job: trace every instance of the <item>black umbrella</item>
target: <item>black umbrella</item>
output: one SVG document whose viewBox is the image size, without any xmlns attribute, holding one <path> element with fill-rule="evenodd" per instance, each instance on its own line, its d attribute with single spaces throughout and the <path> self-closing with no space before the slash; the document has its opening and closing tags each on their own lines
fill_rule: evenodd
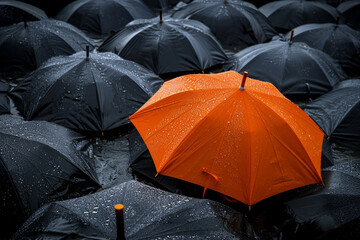
<svg viewBox="0 0 360 240">
<path fill-rule="evenodd" d="M 140 0 L 108 0 L 104 1 L 94 0 L 78 0 L 66 6 L 62 11 L 60 11 L 56 18 L 60 20 L 68 22 L 81 29 L 92 33 L 101 34 L 107 34 L 113 31 L 121 30 L 126 24 L 135 19 L 146 19 L 155 17 L 152 11 Z"/>
<path fill-rule="evenodd" d="M 124 214 L 125 236 L 127 240 L 134 239 L 247 239 L 245 233 L 237 235 L 231 229 L 233 225 L 243 225 L 245 229 L 251 231 L 245 220 L 241 222 L 243 215 L 230 208 L 218 203 L 208 200 L 191 198 L 162 191 L 135 181 L 130 181 L 109 189 L 90 195 L 75 199 L 48 204 L 37 211 L 19 230 L 15 235 L 13 239 L 34 238 L 51 238 L 49 237 L 80 239 L 116 239 L 116 230 L 114 205 L 121 203 L 124 207 Z"/>
<path fill-rule="evenodd" d="M 293 226 L 294 235 L 288 239 L 293 239 L 297 236 L 303 236 L 296 239 L 359 239 L 353 236 L 360 236 L 360 229 L 356 227 L 345 232 L 341 231 L 341 227 L 346 229 L 346 225 L 356 222 L 360 217 L 360 195 L 359 191 L 360 187 L 360 166 L 359 161 L 346 162 L 347 169 L 337 170 L 338 165 L 334 165 L 331 169 L 321 171 L 325 186 L 319 186 L 315 188 L 302 191 L 298 191 L 298 197 L 285 203 L 289 212 L 293 215 L 295 222 Z M 338 238 L 338 234 L 333 235 L 338 229 L 342 237 Z M 285 224 L 284 231 L 290 226 Z M 342 163 L 339 168 L 343 168 Z M 284 239 L 287 237 L 283 235 Z"/>
<path fill-rule="evenodd" d="M 304 109 L 310 116 L 324 131 L 330 138 L 332 140 L 355 149 L 360 150 L 360 127 L 359 123 L 360 115 L 360 79 L 355 79 L 353 80 L 347 80 L 340 83 L 331 91 L 312 102 L 306 105 Z"/>
<path fill-rule="evenodd" d="M 174 13 L 172 16 L 176 18 L 183 18 L 197 20 L 203 23 L 209 27 L 219 41 L 220 41 L 224 48 L 230 48 L 241 49 L 251 45 L 268 41 L 277 33 L 265 16 L 258 11 L 254 5 L 243 1 L 235 0 L 196 0 Z"/>
<path fill-rule="evenodd" d="M 67 5 L 76 0 L 20 0 L 23 2 L 29 3 L 42 9 L 51 17 L 55 16 L 59 11 Z"/>
<path fill-rule="evenodd" d="M 9 103 L 8 93 L 10 89 L 10 87 L 7 83 L 0 81 L 0 114 L 5 114 L 10 113 L 10 101 Z"/>
<path fill-rule="evenodd" d="M 99 48 L 99 51 L 111 51 L 124 58 L 141 64 L 159 75 L 170 74 L 180 74 L 192 72 L 200 72 L 224 62 L 226 58 L 226 56 L 222 48 L 208 28 L 200 22 L 191 20 L 166 18 L 162 19 L 155 18 L 147 20 L 135 20 L 130 23 L 121 31 L 107 39 Z"/>
<path fill-rule="evenodd" d="M 181 1 L 185 3 L 187 3 L 191 1 L 192 0 L 142 0 L 144 3 L 152 9 L 156 11 L 164 10 L 169 9 L 173 7 Z"/>
<path fill-rule="evenodd" d="M 122 59 L 113 53 L 93 53 L 87 58 L 85 52 L 79 52 L 73 55 L 54 57 L 48 61 L 15 88 L 12 95 L 19 110 L 26 120 L 44 120 L 54 122 L 69 128 L 88 133 L 98 135 L 103 132 L 112 130 L 131 123 L 127 118 L 145 103 L 162 85 L 163 81 L 150 71 L 135 63 Z"/>
<path fill-rule="evenodd" d="M 283 1 L 277 1 L 269 3 L 263 6 L 259 9 L 270 21 L 275 28 L 280 32 L 285 32 L 289 31 L 294 28 L 301 25 L 311 23 L 334 23 L 336 20 L 338 14 L 335 8 L 327 4 L 316 2 L 297 0 L 287 0 Z"/>
<path fill-rule="evenodd" d="M 0 77 L 14 77 L 24 75 L 36 69 L 42 63 L 53 56 L 62 55 L 70 55 L 78 51 L 84 50 L 86 45 L 90 45 L 89 41 L 85 35 L 76 28 L 62 21 L 50 20 L 41 20 L 43 21 L 25 22 L 0 28 Z"/>
<path fill-rule="evenodd" d="M 81 153 L 78 148 L 82 146 L 83 137 L 63 127 L 47 122 L 20 122 L 16 116 L 13 124 L 8 120 L 0 121 L 0 216 L 0 229 L 2 237 L 7 236 L 17 229 L 22 222 L 40 207 L 46 203 L 76 197 L 93 192 L 100 188 L 94 168 L 90 159 Z M 0 119 L 5 118 L 11 118 L 11 116 L 1 114 Z"/>
<path fill-rule="evenodd" d="M 321 95 L 329 91 L 339 81 L 348 78 L 339 65 L 335 63 L 333 59 L 325 53 L 319 50 L 311 48 L 304 43 L 299 43 L 288 41 L 278 40 L 269 43 L 253 46 L 240 51 L 227 61 L 224 65 L 224 70 L 234 70 L 241 73 L 247 71 L 250 77 L 256 79 L 273 83 L 284 95 L 293 100 L 298 99 L 304 100 Z"/>
<path fill-rule="evenodd" d="M 360 30 L 360 1 L 354 0 L 352 1 L 347 1 L 340 4 L 337 8 L 337 9 L 341 16 L 341 22 L 353 28 L 353 29 Z"/>
<path fill-rule="evenodd" d="M 360 33 L 343 24 L 336 24 L 329 23 L 325 24 L 308 24 L 300 26 L 294 29 L 294 33 L 293 42 L 303 42 L 314 48 L 321 50 L 325 52 L 335 59 L 338 64 L 341 65 L 348 75 L 360 76 Z M 289 38 L 291 33 L 287 33 L 286 37 Z"/>
<path fill-rule="evenodd" d="M 47 14 L 46 16 L 45 12 L 38 8 L 28 4 L 19 1 L 9 0 L 0 0 L 0 27 L 11 25 L 17 23 L 24 21 L 32 21 L 44 19 L 47 19 Z"/>
</svg>

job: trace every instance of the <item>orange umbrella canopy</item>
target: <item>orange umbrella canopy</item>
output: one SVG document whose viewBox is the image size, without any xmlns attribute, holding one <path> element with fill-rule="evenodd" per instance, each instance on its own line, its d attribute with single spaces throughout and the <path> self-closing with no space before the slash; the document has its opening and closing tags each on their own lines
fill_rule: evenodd
<svg viewBox="0 0 360 240">
<path fill-rule="evenodd" d="M 165 83 L 153 97 L 134 114 L 130 118 L 131 122 L 135 125 L 149 149 L 158 173 L 180 179 L 209 188 L 238 200 L 248 205 L 252 205 L 266 198 L 291 189 L 315 183 L 321 182 L 321 155 L 322 143 L 324 134 L 305 112 L 287 99 L 270 83 L 247 78 L 244 89 L 240 88 L 243 76 L 236 72 L 230 71 L 218 74 L 196 74 L 179 77 Z"/>
</svg>

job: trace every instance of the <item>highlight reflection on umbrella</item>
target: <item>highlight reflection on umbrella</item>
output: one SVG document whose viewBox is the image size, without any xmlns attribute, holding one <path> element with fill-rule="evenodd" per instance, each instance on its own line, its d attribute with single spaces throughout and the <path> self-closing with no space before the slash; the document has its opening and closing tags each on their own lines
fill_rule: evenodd
<svg viewBox="0 0 360 240">
<path fill-rule="evenodd" d="M 116 231 L 114 206 L 119 203 L 124 204 L 124 215 L 125 235 L 126 239 L 226 239 L 248 239 L 244 234 L 238 235 L 230 229 L 231 224 L 241 224 L 237 221 L 241 214 L 226 206 L 209 200 L 191 198 L 162 191 L 135 181 L 130 181 L 91 195 L 75 199 L 48 204 L 37 211 L 19 230 L 15 235 L 14 239 L 30 238 L 37 237 L 48 238 L 52 236 L 57 236 L 62 238 L 91 239 L 116 239 Z M 244 228 L 252 229 L 244 222 Z"/>
<path fill-rule="evenodd" d="M 11 123 L 12 116 L 6 115 L 0 115 L 0 157 L 1 161 L 0 168 L 0 196 L 0 210 L 1 214 L 0 223 L 0 228 L 2 237 L 7 236 L 17 229 L 27 218 L 40 207 L 46 203 L 54 201 L 67 199 L 84 195 L 97 190 L 100 188 L 94 168 L 92 160 L 81 153 L 78 148 L 85 138 L 63 127 L 51 123 L 34 121 L 30 122 L 21 121 L 14 116 L 14 123 Z M 1 118 L 10 118 L 2 122 Z"/>
<path fill-rule="evenodd" d="M 308 115 L 287 99 L 271 84 L 251 79 L 247 80 L 244 88 L 241 74 L 231 71 L 226 73 L 204 75 L 200 74 L 183 76 L 166 82 L 152 98 L 134 114 L 130 118 L 144 140 L 153 158 L 158 173 L 188 181 L 224 194 L 236 199 L 250 206 L 266 198 L 291 189 L 310 184 L 321 182 L 320 167 L 322 143 L 324 134 Z"/>
<path fill-rule="evenodd" d="M 14 89 L 12 96 L 16 105 L 26 120 L 44 120 L 54 122 L 63 126 L 92 135 L 100 135 L 104 132 L 116 129 L 127 125 L 131 122 L 127 118 L 139 108 L 156 92 L 164 81 L 143 67 L 133 62 L 125 60 L 112 53 L 91 53 L 88 57 L 86 52 L 79 52 L 70 56 L 61 56 L 52 58 L 33 73 Z"/>
</svg>

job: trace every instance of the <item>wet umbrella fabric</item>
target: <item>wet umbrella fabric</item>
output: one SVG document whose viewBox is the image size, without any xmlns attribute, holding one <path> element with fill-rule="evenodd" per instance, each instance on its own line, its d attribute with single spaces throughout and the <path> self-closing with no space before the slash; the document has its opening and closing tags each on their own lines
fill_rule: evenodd
<svg viewBox="0 0 360 240">
<path fill-rule="evenodd" d="M 44 11 L 31 5 L 19 1 L 9 0 L 1 0 L 0 3 L 0 27 L 11 25 L 17 23 L 24 21 L 32 21 L 44 19 L 47 19 L 47 16 Z"/>
<path fill-rule="evenodd" d="M 155 11 L 166 10 L 171 8 L 181 1 L 185 3 L 188 2 L 192 1 L 190 0 L 143 0 L 144 3 L 148 6 Z"/>
<path fill-rule="evenodd" d="M 25 23 L 19 23 L 15 25 L 0 28 L 0 77 L 16 77 L 24 75 L 34 70 L 42 64 L 45 61 L 54 56 L 63 55 L 70 55 L 74 53 L 85 49 L 86 45 L 92 46 L 86 36 L 81 31 L 67 23 L 61 21 L 51 20 L 44 20 Z"/>
<path fill-rule="evenodd" d="M 181 194 L 193 197 L 201 197 L 203 192 L 203 187 L 178 179 L 166 176 L 161 175 L 157 175 L 156 168 L 153 161 L 151 156 L 146 146 L 139 133 L 135 129 L 130 132 L 129 138 L 130 165 L 132 172 L 136 174 L 138 178 L 143 179 L 155 185 L 174 193 Z"/>
<path fill-rule="evenodd" d="M 360 32 L 356 31 L 344 24 L 336 24 L 328 23 L 326 24 L 308 24 L 300 26 L 294 29 L 294 33 L 293 42 L 303 42 L 314 48 L 321 50 L 333 57 L 336 61 L 344 70 L 349 75 L 360 76 Z M 284 37 L 289 38 L 290 36 L 290 32 Z"/>
<path fill-rule="evenodd" d="M 74 0 L 22 0 L 20 1 L 25 2 L 38 7 L 42 9 L 46 12 L 49 17 L 53 17 L 62 9 L 67 5 L 70 3 L 76 1 Z"/>
<path fill-rule="evenodd" d="M 342 3 L 337 7 L 337 11 L 340 13 L 341 17 L 341 22 L 351 27 L 356 30 L 360 30 L 360 2 L 358 1 L 347 1 Z"/>
<path fill-rule="evenodd" d="M 131 123 L 126 119 L 145 103 L 160 87 L 163 81 L 149 70 L 133 62 L 125 60 L 112 53 L 91 53 L 87 59 L 86 52 L 79 52 L 73 55 L 55 57 L 49 60 L 14 89 L 12 96 L 16 105 L 26 120 L 44 120 L 53 122 L 75 130 L 94 135 L 98 135 L 102 132 L 113 130 Z"/>
<path fill-rule="evenodd" d="M 5 114 L 10 113 L 10 101 L 9 103 L 8 93 L 10 89 L 10 87 L 7 83 L 0 81 L 0 114 Z"/>
<path fill-rule="evenodd" d="M 267 4 L 259 8 L 260 12 L 262 12 L 269 20 L 276 29 L 280 32 L 287 32 L 296 27 L 302 25 L 310 23 L 335 23 L 338 14 L 335 8 L 329 5 L 322 3 L 309 1 L 289 0 L 284 1 L 275 1 Z"/>
<path fill-rule="evenodd" d="M 308 236 L 314 239 L 333 239 L 332 236 L 335 230 L 347 225 L 360 217 L 360 196 L 359 192 L 360 184 L 360 166 L 357 160 L 350 162 L 345 162 L 322 171 L 325 187 L 319 186 L 318 188 L 299 192 L 300 197 L 285 203 L 289 212 L 291 212 L 299 226 L 297 231 L 301 232 L 301 228 L 308 228 Z M 351 232 L 360 232 L 355 229 Z M 350 237 L 351 233 L 345 235 Z M 344 165 L 346 166 L 344 171 Z"/>
<path fill-rule="evenodd" d="M 108 0 L 104 1 L 92 0 L 77 0 L 64 8 L 56 17 L 58 19 L 72 24 L 81 29 L 92 33 L 101 34 L 107 34 L 113 31 L 119 31 L 128 23 L 135 19 L 146 19 L 155 17 L 154 13 L 140 0 Z"/>
<path fill-rule="evenodd" d="M 183 18 L 197 20 L 208 26 L 220 42 L 224 48 L 244 48 L 258 43 L 262 43 L 270 40 L 277 33 L 266 17 L 257 10 L 255 6 L 249 3 L 241 1 L 230 0 L 226 1 L 220 0 L 205 0 L 197 1 L 195 0 L 183 8 L 175 12 L 171 17 L 178 18 Z"/>
<path fill-rule="evenodd" d="M 16 117 L 13 124 L 8 118 L 4 123 L 0 120 L 0 157 L 1 161 L 0 168 L 0 187 L 1 191 L 0 206 L 1 217 L 0 222 L 0 227 L 2 236 L 6 236 L 15 230 L 34 212 L 45 203 L 77 197 L 98 190 L 100 187 L 91 159 L 80 153 L 78 147 L 82 145 L 83 137 L 63 127 L 47 122 L 20 122 Z M 7 115 L 1 115 L 0 119 L 11 117 Z"/>
<path fill-rule="evenodd" d="M 354 149 L 360 150 L 360 127 L 359 123 L 360 115 L 360 79 L 356 79 L 352 80 L 347 80 L 340 83 L 331 91 L 305 106 L 304 111 L 309 114 L 312 119 L 319 125 L 330 138 L 330 139 L 339 143 L 340 144 L 348 146 Z"/>
<path fill-rule="evenodd" d="M 169 176 L 185 180 L 227 195 L 248 205 L 252 205 L 266 198 L 287 190 L 321 181 L 320 171 L 321 151 L 324 134 L 316 124 L 299 108 L 287 99 L 271 84 L 255 80 L 248 79 L 244 90 L 239 89 L 243 76 L 233 71 L 217 74 L 199 74 L 183 76 L 166 82 L 160 89 L 146 104 L 129 118 L 140 133 L 152 156 L 158 174 Z"/>
<path fill-rule="evenodd" d="M 48 204 L 37 211 L 19 230 L 13 238 L 17 239 L 39 237 L 50 238 L 55 236 L 64 238 L 69 237 L 73 239 L 116 239 L 116 232 L 114 206 L 120 203 L 124 205 L 124 215 L 125 235 L 126 239 L 247 239 L 246 237 L 236 236 L 231 230 L 229 226 L 241 214 L 221 204 L 208 200 L 191 198 L 162 191 L 135 181 L 130 181 L 97 193 L 79 198 L 65 201 Z"/>
<path fill-rule="evenodd" d="M 234 70 L 240 73 L 245 71 L 249 72 L 249 76 L 256 79 L 270 82 L 275 85 L 282 94 L 291 99 L 299 99 L 303 100 L 320 96 L 333 88 L 338 82 L 347 78 L 347 76 L 339 65 L 327 54 L 319 50 L 310 47 L 304 43 L 279 40 L 273 42 L 252 46 L 237 53 L 226 61 L 223 67 L 226 70 Z"/>
<path fill-rule="evenodd" d="M 162 21 L 157 18 L 146 20 L 135 20 L 130 23 L 121 31 L 107 39 L 99 48 L 99 51 L 106 51 L 113 52 L 124 58 L 141 64 L 159 75 L 168 74 L 176 74 L 200 72 L 214 66 L 224 62 L 226 58 L 226 56 L 221 46 L 207 27 L 198 21 L 181 19 L 164 18 Z"/>
</svg>

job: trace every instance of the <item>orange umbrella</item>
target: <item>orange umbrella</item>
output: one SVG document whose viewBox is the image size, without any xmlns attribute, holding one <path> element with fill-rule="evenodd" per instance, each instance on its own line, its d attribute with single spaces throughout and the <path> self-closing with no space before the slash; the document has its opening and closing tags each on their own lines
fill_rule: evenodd
<svg viewBox="0 0 360 240">
<path fill-rule="evenodd" d="M 244 87 L 246 78 L 234 71 L 217 74 L 196 74 L 179 77 L 165 83 L 153 97 L 134 114 L 130 118 L 144 140 L 150 152 L 156 167 L 158 174 L 170 176 L 203 186 L 224 194 L 242 202 L 250 206 L 266 198 L 288 190 L 306 185 L 322 182 L 321 175 L 321 152 L 324 133 L 310 118 L 307 114 L 283 96 L 272 84 L 248 78 Z"/>
</svg>

